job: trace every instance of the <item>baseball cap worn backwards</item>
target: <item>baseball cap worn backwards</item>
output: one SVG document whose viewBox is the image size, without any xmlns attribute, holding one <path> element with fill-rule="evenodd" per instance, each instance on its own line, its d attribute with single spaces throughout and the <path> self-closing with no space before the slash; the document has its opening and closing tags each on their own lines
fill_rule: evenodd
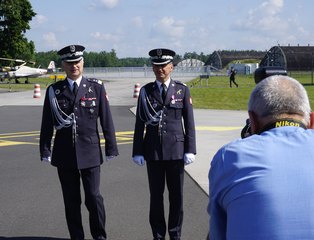
<svg viewBox="0 0 314 240">
<path fill-rule="evenodd" d="M 70 45 L 63 48 L 57 52 L 60 57 L 62 61 L 69 62 L 73 62 L 80 61 L 83 57 L 83 52 L 85 49 L 85 47 L 80 45 Z"/>
<path fill-rule="evenodd" d="M 168 49 L 161 48 L 157 49 L 154 49 L 150 51 L 149 50 L 149 55 L 151 58 L 151 60 L 152 64 L 157 65 L 162 65 L 167 64 L 173 61 L 173 59 L 176 53 L 172 50 Z"/>
</svg>

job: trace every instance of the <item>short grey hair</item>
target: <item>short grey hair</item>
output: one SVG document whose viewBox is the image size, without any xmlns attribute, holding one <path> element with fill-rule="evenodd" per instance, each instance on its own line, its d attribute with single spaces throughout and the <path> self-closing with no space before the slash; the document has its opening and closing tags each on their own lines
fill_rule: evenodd
<svg viewBox="0 0 314 240">
<path fill-rule="evenodd" d="M 304 87 L 296 80 L 288 76 L 278 75 L 275 75 L 268 77 L 257 84 L 251 94 L 248 105 L 248 110 L 254 112 L 258 116 L 263 118 L 267 117 L 273 120 L 277 120 L 283 114 L 295 114 L 299 115 L 304 118 L 304 123 L 307 124 L 309 123 L 311 110 L 308 96 L 306 91 Z"/>
</svg>

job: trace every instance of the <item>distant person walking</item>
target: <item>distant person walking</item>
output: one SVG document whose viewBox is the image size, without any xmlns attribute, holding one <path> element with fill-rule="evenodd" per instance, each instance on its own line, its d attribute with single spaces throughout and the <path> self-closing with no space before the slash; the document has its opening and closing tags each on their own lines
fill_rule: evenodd
<svg viewBox="0 0 314 240">
<path fill-rule="evenodd" d="M 229 73 L 230 87 L 231 89 L 232 87 L 232 81 L 236 86 L 237 88 L 238 86 L 238 85 L 235 81 L 235 76 L 237 73 L 237 71 L 233 68 L 235 67 L 231 67 L 231 69 Z"/>
</svg>

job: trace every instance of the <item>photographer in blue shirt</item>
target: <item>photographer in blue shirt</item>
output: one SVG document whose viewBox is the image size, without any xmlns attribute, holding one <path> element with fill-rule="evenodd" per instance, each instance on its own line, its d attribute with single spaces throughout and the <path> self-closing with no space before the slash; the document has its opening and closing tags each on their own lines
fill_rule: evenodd
<svg viewBox="0 0 314 240">
<path fill-rule="evenodd" d="M 305 88 L 297 81 L 287 76 L 275 75 L 269 77 L 258 83 L 251 94 L 248 106 L 248 112 L 250 120 L 252 135 L 246 138 L 236 140 L 223 146 L 215 155 L 211 163 L 211 167 L 209 172 L 210 196 L 208 211 L 210 219 L 209 230 L 210 240 L 236 239 L 241 240 L 277 240 L 314 239 L 314 131 L 308 128 L 313 128 L 313 119 L 308 97 Z"/>
</svg>

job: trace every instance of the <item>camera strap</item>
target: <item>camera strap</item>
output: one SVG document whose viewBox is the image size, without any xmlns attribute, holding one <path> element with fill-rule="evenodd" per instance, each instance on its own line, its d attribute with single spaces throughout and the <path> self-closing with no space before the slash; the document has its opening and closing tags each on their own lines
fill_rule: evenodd
<svg viewBox="0 0 314 240">
<path fill-rule="evenodd" d="M 271 123 L 265 126 L 259 133 L 260 134 L 265 131 L 275 128 L 281 127 L 288 126 L 300 127 L 304 129 L 307 129 L 307 127 L 300 121 L 295 120 L 291 119 L 282 119 L 278 120 L 273 123 Z"/>
</svg>

